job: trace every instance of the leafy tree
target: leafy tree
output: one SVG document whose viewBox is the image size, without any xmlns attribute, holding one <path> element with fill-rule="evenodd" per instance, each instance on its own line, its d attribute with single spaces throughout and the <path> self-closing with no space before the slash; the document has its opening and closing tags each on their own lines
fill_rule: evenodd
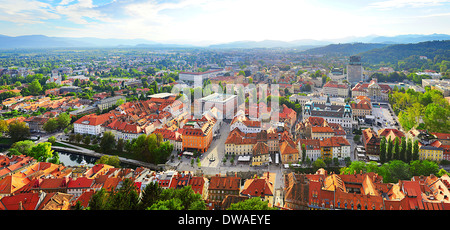
<svg viewBox="0 0 450 230">
<path fill-rule="evenodd" d="M 381 163 L 385 163 L 386 161 L 386 138 L 384 135 L 381 139 L 380 144 L 380 161 Z"/>
<path fill-rule="evenodd" d="M 305 162 L 306 156 L 306 148 L 305 144 L 302 144 L 301 148 L 302 146 L 302 162 Z"/>
<path fill-rule="evenodd" d="M 399 181 L 397 180 L 408 180 L 412 177 L 409 171 L 409 165 L 402 161 L 398 160 L 394 160 L 389 162 L 389 166 L 388 169 L 389 173 L 389 177 L 387 177 L 387 181 L 383 175 L 383 182 L 386 183 L 395 183 Z"/>
<path fill-rule="evenodd" d="M 392 161 L 391 160 L 393 159 L 392 155 L 393 156 L 392 154 L 393 144 L 390 138 L 390 136 L 388 140 L 387 144 L 388 143 L 387 147 L 386 162 Z"/>
<path fill-rule="evenodd" d="M 57 119 L 58 127 L 59 129 L 63 129 L 67 127 L 67 125 L 68 127 L 71 121 L 71 118 L 69 114 L 67 113 L 62 113 L 60 114 L 59 115 Z"/>
<path fill-rule="evenodd" d="M 53 152 L 54 152 L 51 148 L 51 143 L 49 142 L 42 142 L 44 143 L 39 143 L 35 146 L 31 148 L 30 155 L 31 156 L 41 162 L 46 162 L 48 159 L 53 158 Z"/>
<path fill-rule="evenodd" d="M 231 204 L 230 208 L 227 210 L 277 210 L 276 208 L 272 208 L 268 206 L 268 202 L 267 201 L 263 201 L 258 197 L 254 197 L 249 199 Z"/>
<path fill-rule="evenodd" d="M 48 138 L 48 141 L 52 144 L 54 144 L 56 141 L 56 137 L 52 136 Z"/>
<path fill-rule="evenodd" d="M 86 145 L 89 145 L 91 143 L 91 139 L 89 135 L 88 135 L 83 139 L 83 143 Z"/>
<path fill-rule="evenodd" d="M 21 122 L 17 120 L 15 120 L 10 123 L 8 127 L 8 133 L 11 138 L 12 141 L 15 142 L 24 140 L 30 137 L 30 131 L 29 127 L 24 123 L 26 122 Z"/>
<path fill-rule="evenodd" d="M 107 205 L 108 199 L 108 194 L 104 188 L 101 188 L 100 190 L 94 193 L 91 197 L 89 202 L 89 206 L 90 210 L 106 210 L 108 209 Z"/>
<path fill-rule="evenodd" d="M 317 160 L 313 162 L 313 168 L 316 170 L 321 168 L 325 168 L 326 166 L 325 161 L 320 158 L 317 159 Z"/>
<path fill-rule="evenodd" d="M 120 160 L 118 156 L 103 155 L 100 159 L 95 162 L 95 164 L 105 164 L 113 166 L 116 168 L 120 168 Z"/>
<path fill-rule="evenodd" d="M 418 140 L 415 140 L 413 145 L 412 160 L 412 161 L 419 160 L 419 149 Z"/>
<path fill-rule="evenodd" d="M 400 151 L 400 147 L 399 140 L 397 137 L 394 139 L 394 143 L 393 158 L 395 160 L 400 160 L 400 155 L 399 157 Z"/>
<path fill-rule="evenodd" d="M 147 185 L 142 192 L 141 202 L 140 204 L 142 209 L 144 209 L 148 207 L 150 207 L 154 204 L 160 199 L 160 195 L 162 192 L 163 191 L 161 187 L 156 182 L 152 182 L 148 184 Z"/>
<path fill-rule="evenodd" d="M 137 189 L 134 183 L 131 179 L 127 178 L 125 179 L 124 179 L 121 187 L 111 195 L 108 201 L 109 203 L 110 201 L 109 209 L 112 210 L 137 210 L 139 206 L 138 207 L 139 199 L 139 195 L 137 191 Z"/>
<path fill-rule="evenodd" d="M 110 154 L 112 151 L 115 145 L 115 138 L 113 133 L 109 131 L 105 132 L 104 132 L 100 142 L 100 149 L 102 153 L 106 154 Z"/>
<path fill-rule="evenodd" d="M 53 118 L 51 118 L 43 125 L 43 129 L 47 132 L 51 133 L 55 132 L 58 128 L 58 123 L 57 119 Z"/>
<path fill-rule="evenodd" d="M 28 87 L 28 90 L 31 95 L 35 95 L 35 96 L 39 95 L 39 94 L 42 90 L 43 89 L 40 82 L 36 79 L 32 81 Z"/>
<path fill-rule="evenodd" d="M 16 153 L 18 153 L 17 155 L 22 155 L 20 154 L 27 155 L 27 157 L 30 153 L 33 146 L 34 148 L 35 144 L 33 141 L 29 140 L 25 140 L 23 141 L 16 142 L 10 147 L 12 148 L 8 151 L 13 151 Z M 17 154 L 13 154 L 15 155 Z M 12 150 L 13 149 L 15 150 Z"/>
<path fill-rule="evenodd" d="M 406 157 L 406 161 L 407 163 L 411 162 L 412 158 L 412 143 L 411 139 L 409 139 L 407 140 L 406 155 L 405 153 Z"/>
<path fill-rule="evenodd" d="M 407 138 L 403 137 L 402 136 L 401 141 L 399 153 L 399 159 L 405 162 L 406 162 L 406 139 Z"/>
<path fill-rule="evenodd" d="M 186 186 L 180 189 L 166 189 L 162 191 L 160 195 L 160 199 L 150 207 L 146 209 L 155 210 L 206 210 L 206 205 L 200 195 L 196 193 L 192 190 L 191 186 Z"/>
<path fill-rule="evenodd" d="M 418 176 L 423 175 L 427 176 L 431 174 L 437 175 L 439 171 L 439 167 L 437 163 L 431 161 L 425 160 L 421 161 L 419 160 L 415 160 L 410 163 L 410 169 L 412 176 Z"/>
</svg>

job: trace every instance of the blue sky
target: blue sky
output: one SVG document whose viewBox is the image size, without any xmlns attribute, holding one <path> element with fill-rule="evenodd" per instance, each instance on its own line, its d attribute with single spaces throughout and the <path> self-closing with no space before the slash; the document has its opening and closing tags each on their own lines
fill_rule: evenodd
<svg viewBox="0 0 450 230">
<path fill-rule="evenodd" d="M 0 34 L 11 36 L 38 34 L 61 37 L 137 38 L 163 42 L 205 44 L 243 40 L 254 40 L 259 41 L 268 39 L 289 41 L 303 39 L 333 39 L 354 36 L 380 35 L 389 36 L 404 34 L 426 34 L 439 33 L 450 34 L 450 0 L 345 0 L 341 1 L 329 0 L 173 0 L 167 1 L 159 0 L 0 0 Z"/>
</svg>

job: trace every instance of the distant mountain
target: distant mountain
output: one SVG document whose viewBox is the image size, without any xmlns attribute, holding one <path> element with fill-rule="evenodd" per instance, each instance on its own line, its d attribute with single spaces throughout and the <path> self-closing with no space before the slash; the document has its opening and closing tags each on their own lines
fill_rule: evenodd
<svg viewBox="0 0 450 230">
<path fill-rule="evenodd" d="M 312 54 L 319 55 L 317 54 L 326 55 L 339 55 L 348 56 L 360 53 L 374 49 L 383 47 L 388 46 L 388 44 L 370 43 L 347 43 L 343 44 L 331 44 L 326 46 L 309 49 L 303 52 L 307 54 Z"/>
<path fill-rule="evenodd" d="M 70 48 L 75 47 L 135 47 L 133 46 L 143 47 L 147 46 L 152 47 L 184 47 L 181 45 L 163 44 L 148 40 L 142 39 L 107 39 L 87 37 L 81 38 L 59 37 L 50 37 L 42 35 L 29 35 L 13 37 L 2 35 L 0 35 L 0 49 L 9 48 L 62 48 L 66 47 Z M 190 47 L 189 45 L 186 47 Z"/>
<path fill-rule="evenodd" d="M 416 57 L 417 59 L 421 56 L 426 56 L 427 58 L 433 60 L 438 54 L 440 60 L 450 60 L 450 40 L 446 40 L 444 41 L 431 41 L 409 44 L 400 44 L 390 45 L 385 47 L 374 49 L 358 54 L 362 57 L 362 61 L 366 63 L 377 64 L 381 62 L 387 63 L 396 64 L 401 60 L 412 57 Z"/>
<path fill-rule="evenodd" d="M 419 35 L 417 35 L 419 34 L 412 34 L 408 35 L 401 35 L 390 37 L 381 36 L 375 37 L 369 41 L 372 43 L 399 44 L 416 43 L 428 41 L 441 40 L 450 40 L 450 35 L 442 34 Z"/>
<path fill-rule="evenodd" d="M 296 48 L 300 50 L 308 49 L 316 47 L 339 43 L 369 43 L 392 44 L 402 44 L 436 40 L 450 40 L 450 35 L 442 34 L 433 34 L 429 35 L 402 35 L 390 37 L 371 35 L 363 37 L 348 37 L 337 39 L 318 40 L 310 39 L 305 39 L 290 41 L 269 40 L 257 41 L 239 41 L 210 45 L 196 46 L 181 42 L 177 41 L 178 44 L 173 44 L 159 43 L 154 41 L 143 39 L 107 39 L 88 37 L 79 38 L 63 37 L 50 37 L 42 35 L 28 35 L 15 37 L 0 35 L 0 48 L 52 48 L 75 47 L 152 47 L 156 48 L 161 47 L 202 47 L 219 49 L 224 48 L 288 48 Z M 365 52 L 364 48 L 359 46 L 362 50 L 358 51 L 356 46 L 354 51 L 347 51 L 352 53 L 357 52 Z M 351 46 L 346 48 L 342 47 L 344 49 L 352 50 Z"/>
<path fill-rule="evenodd" d="M 208 48 L 245 48 L 277 48 L 300 47 L 305 47 L 318 46 L 323 45 L 330 44 L 330 42 L 314 40 L 310 39 L 302 39 L 304 40 L 286 41 L 273 40 L 253 41 L 237 41 L 228 43 L 216 44 L 208 46 Z"/>
</svg>

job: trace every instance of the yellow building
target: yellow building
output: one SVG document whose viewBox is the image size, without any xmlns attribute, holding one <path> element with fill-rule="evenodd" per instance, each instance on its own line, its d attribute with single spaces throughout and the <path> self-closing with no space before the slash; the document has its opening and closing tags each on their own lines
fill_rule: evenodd
<svg viewBox="0 0 450 230">
<path fill-rule="evenodd" d="M 419 149 L 419 160 L 428 160 L 440 162 L 442 159 L 443 161 L 443 149 L 432 146 L 420 146 Z"/>
<path fill-rule="evenodd" d="M 267 165 L 269 162 L 270 157 L 269 152 L 269 148 L 267 144 L 263 142 L 256 142 L 258 143 L 254 145 L 253 150 L 252 166 L 256 166 Z"/>
</svg>

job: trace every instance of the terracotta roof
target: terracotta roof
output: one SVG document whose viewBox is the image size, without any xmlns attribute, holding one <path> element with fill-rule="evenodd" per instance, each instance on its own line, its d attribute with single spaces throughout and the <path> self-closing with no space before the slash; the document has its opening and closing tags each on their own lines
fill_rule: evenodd
<svg viewBox="0 0 450 230">
<path fill-rule="evenodd" d="M 291 146 L 288 141 L 283 141 L 280 146 L 280 153 L 281 155 L 290 154 L 297 154 L 299 153 L 297 149 L 296 150 L 295 146 Z"/>
<path fill-rule="evenodd" d="M 3 197 L 0 201 L 0 210 L 34 210 L 36 209 L 39 202 L 40 197 L 40 193 L 22 193 L 17 195 L 7 196 Z"/>
<path fill-rule="evenodd" d="M 258 197 L 273 196 L 273 185 L 269 183 L 269 182 L 265 177 L 264 179 L 260 178 L 261 179 L 248 179 L 245 183 L 244 188 L 241 192 L 241 194 L 246 195 L 253 197 Z"/>
<path fill-rule="evenodd" d="M 257 155 L 268 154 L 269 152 L 269 148 L 267 144 L 263 142 L 257 142 L 253 147 L 253 155 Z"/>
<path fill-rule="evenodd" d="M 211 190 L 217 189 L 220 190 L 240 190 L 240 182 L 241 178 L 239 177 L 228 177 L 230 176 L 224 177 L 218 176 L 214 176 L 210 178 L 210 181 L 208 189 Z"/>
<path fill-rule="evenodd" d="M 334 133 L 334 130 L 330 127 L 311 127 L 311 132 L 314 133 Z"/>
<path fill-rule="evenodd" d="M 80 177 L 74 180 L 69 181 L 69 182 L 67 186 L 68 189 L 77 188 L 88 188 L 93 184 L 94 180 L 95 179 L 89 179 L 85 177 Z"/>
<path fill-rule="evenodd" d="M 329 137 L 331 138 L 326 138 L 322 140 L 320 140 L 320 146 L 323 147 L 335 147 L 346 146 L 350 146 L 350 144 L 347 139 L 346 139 L 342 137 Z"/>
<path fill-rule="evenodd" d="M 96 126 L 100 125 L 104 123 L 110 119 L 110 116 L 116 116 L 112 113 L 108 113 L 100 115 L 92 114 L 86 115 L 74 122 L 75 124 L 79 124 Z"/>
</svg>

